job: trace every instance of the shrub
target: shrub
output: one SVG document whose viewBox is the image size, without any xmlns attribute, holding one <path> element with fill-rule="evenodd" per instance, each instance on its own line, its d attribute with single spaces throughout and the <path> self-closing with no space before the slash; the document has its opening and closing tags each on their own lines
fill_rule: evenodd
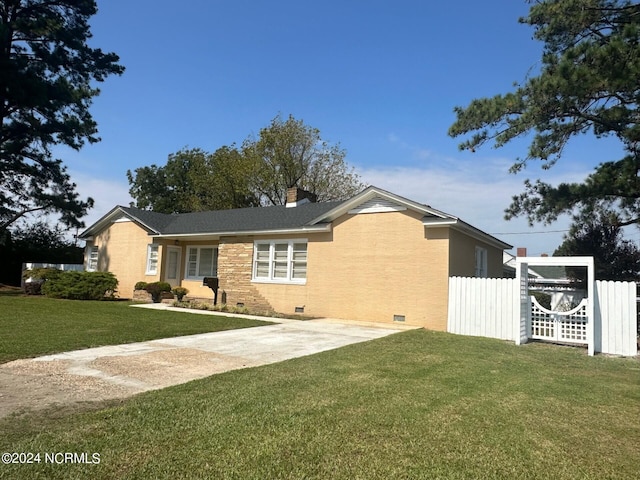
<svg viewBox="0 0 640 480">
<path fill-rule="evenodd" d="M 187 289 L 183 287 L 174 287 L 171 291 L 177 298 L 178 301 L 181 302 L 186 294 L 188 294 L 188 289 Z"/>
<path fill-rule="evenodd" d="M 47 277 L 42 287 L 42 291 L 47 297 L 80 300 L 101 300 L 105 298 L 113 298 L 117 289 L 118 281 L 112 273 L 108 272 L 96 272 L 60 271 L 59 273 Z"/>
<path fill-rule="evenodd" d="M 47 279 L 54 278 L 63 272 L 54 268 L 36 268 L 34 269 L 26 270 L 22 273 L 25 280 L 29 279 L 30 281 L 24 283 L 24 290 L 27 295 L 42 295 L 41 287 Z"/>
<path fill-rule="evenodd" d="M 535 291 L 536 292 L 532 292 L 532 294 L 536 299 L 541 306 L 549 310 L 551 309 L 551 295 L 548 294 L 543 292 Z"/>
<path fill-rule="evenodd" d="M 145 290 L 152 295 L 152 301 L 155 303 L 160 303 L 162 299 L 162 292 L 171 292 L 171 287 L 169 283 L 163 282 L 155 282 L 147 284 Z"/>
<path fill-rule="evenodd" d="M 146 290 L 148 283 L 144 281 L 140 281 L 136 283 L 134 287 L 134 290 Z"/>
</svg>

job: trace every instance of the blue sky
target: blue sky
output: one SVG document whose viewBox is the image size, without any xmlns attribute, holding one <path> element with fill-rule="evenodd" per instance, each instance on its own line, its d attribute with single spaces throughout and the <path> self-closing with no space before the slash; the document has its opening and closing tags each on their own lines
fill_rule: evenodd
<svg viewBox="0 0 640 480">
<path fill-rule="evenodd" d="M 92 196 L 97 204 L 85 221 L 89 225 L 115 205 L 130 203 L 126 170 L 152 164 L 165 164 L 168 155 L 187 146 L 212 151 L 224 145 L 239 144 L 279 115 L 291 115 L 320 130 L 322 138 L 345 148 L 349 164 L 355 167 L 365 181 L 452 214 L 516 246 L 527 246 L 530 254 L 551 253 L 560 242 L 569 222 L 565 219 L 553 225 L 529 228 L 524 220 L 503 221 L 503 212 L 526 178 L 541 178 L 550 182 L 582 180 L 598 162 L 610 160 L 615 143 L 586 138 L 576 142 L 557 166 L 546 172 L 533 163 L 523 174 L 511 175 L 507 170 L 517 156 L 525 154 L 525 142 L 495 150 L 487 146 L 474 154 L 457 151 L 459 140 L 448 137 L 447 130 L 454 120 L 453 107 L 466 105 L 474 98 L 503 93 L 539 66 L 541 44 L 532 39 L 533 29 L 516 21 L 529 10 L 525 0 L 501 0 L 448 2 L 352 0 L 309 2 L 301 0 L 248 1 L 188 0 L 179 3 L 162 0 L 98 0 L 99 13 L 92 19 L 93 45 L 118 54 L 127 70 L 122 77 L 107 78 L 91 110 L 99 126 L 102 142 L 75 152 L 60 148 L 54 153 L 64 160 L 82 196 Z"/>
</svg>

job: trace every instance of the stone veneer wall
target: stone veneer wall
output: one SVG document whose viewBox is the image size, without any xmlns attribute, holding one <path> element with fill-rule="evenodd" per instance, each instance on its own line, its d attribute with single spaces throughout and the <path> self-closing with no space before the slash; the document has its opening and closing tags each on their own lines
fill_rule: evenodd
<svg viewBox="0 0 640 480">
<path fill-rule="evenodd" d="M 245 307 L 255 311 L 274 311 L 268 300 L 260 294 L 255 286 L 251 283 L 253 254 L 253 240 L 234 238 L 220 241 L 218 252 L 218 274 L 219 282 L 218 303 L 223 302 L 226 295 L 226 304 L 234 306 L 238 303 L 243 303 Z"/>
</svg>

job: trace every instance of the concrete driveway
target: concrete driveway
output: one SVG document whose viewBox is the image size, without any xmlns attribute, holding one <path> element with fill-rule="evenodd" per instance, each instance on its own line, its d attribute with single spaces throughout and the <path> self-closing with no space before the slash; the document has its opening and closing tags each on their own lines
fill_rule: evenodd
<svg viewBox="0 0 640 480">
<path fill-rule="evenodd" d="M 141 392 L 158 389 L 231 370 L 269 364 L 383 337 L 407 329 L 396 325 L 384 326 L 326 319 L 308 321 L 265 319 L 279 323 L 273 325 L 163 339 L 122 345 L 93 348 L 15 361 L 0 365 L 0 418 L 13 412 L 42 408 L 55 404 L 71 404 L 79 402 L 124 398 Z M 154 308 L 171 308 L 158 305 Z"/>
</svg>

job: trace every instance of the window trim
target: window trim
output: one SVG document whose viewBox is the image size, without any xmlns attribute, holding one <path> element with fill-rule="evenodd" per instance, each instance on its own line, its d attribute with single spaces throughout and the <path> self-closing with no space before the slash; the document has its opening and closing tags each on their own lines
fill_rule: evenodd
<svg viewBox="0 0 640 480">
<path fill-rule="evenodd" d="M 200 253 L 202 249 L 206 249 L 211 248 L 214 250 L 214 268 L 213 277 L 217 277 L 218 273 L 218 255 L 219 245 L 188 245 L 185 247 L 184 276 L 184 280 L 203 280 L 206 276 L 197 275 L 199 269 L 200 263 Z M 190 250 L 193 249 L 197 249 L 196 266 L 196 276 L 189 276 Z"/>
<path fill-rule="evenodd" d="M 308 261 L 308 238 L 298 238 L 296 239 L 262 240 L 255 240 L 254 243 L 252 265 L 252 272 L 251 281 L 255 283 L 306 285 L 308 270 L 307 271 Z M 305 244 L 307 249 L 307 254 L 305 262 L 305 278 L 293 278 L 293 269 L 294 265 L 293 254 L 293 250 L 294 244 Z M 287 273 L 286 277 L 274 277 L 275 249 L 275 245 L 287 244 Z M 268 270 L 268 277 L 257 277 L 258 253 L 258 245 L 269 245 Z"/>
<path fill-rule="evenodd" d="M 160 245 L 151 243 L 147 245 L 147 260 L 146 264 L 145 275 L 156 275 L 158 274 L 160 259 L 160 248 L 159 250 Z M 151 255 L 153 250 L 155 250 L 156 257 L 155 258 L 155 268 L 153 269 L 151 268 L 152 260 Z"/>
<path fill-rule="evenodd" d="M 99 262 L 99 246 L 94 245 L 90 247 L 89 246 L 89 250 L 87 258 L 87 266 L 86 271 L 97 271 Z M 95 259 L 94 257 L 95 252 Z"/>
</svg>

